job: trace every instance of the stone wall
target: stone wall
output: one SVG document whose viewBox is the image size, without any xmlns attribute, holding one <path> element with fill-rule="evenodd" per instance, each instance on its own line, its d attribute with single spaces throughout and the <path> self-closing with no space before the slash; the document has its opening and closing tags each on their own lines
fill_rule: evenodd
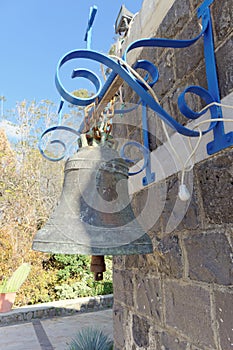
<svg viewBox="0 0 233 350">
<path fill-rule="evenodd" d="M 131 192 L 133 196 L 133 205 L 136 215 L 140 216 L 149 198 L 148 214 L 157 218 L 148 230 L 154 246 L 154 253 L 149 255 L 118 256 L 114 258 L 114 328 L 115 350 L 233 350 L 233 208 L 233 150 L 228 148 L 212 156 L 204 155 L 197 159 L 192 172 L 191 186 L 192 198 L 183 211 L 182 203 L 177 197 L 180 174 L 174 169 L 173 175 L 164 169 L 164 178 L 147 187 L 136 187 Z M 187 122 L 178 110 L 176 103 L 178 94 L 187 86 L 193 84 L 206 87 L 202 41 L 185 50 L 157 49 L 145 49 L 140 53 L 139 58 L 149 59 L 159 67 L 161 79 L 155 86 L 154 90 L 165 109 L 181 123 Z M 218 75 L 220 87 L 221 99 L 232 97 L 233 83 L 233 31 L 232 27 L 233 7 L 232 0 L 216 1 L 211 5 Z M 157 37 L 178 38 L 191 38 L 200 31 L 195 11 L 202 1 L 198 0 L 175 0 L 153 35 Z M 165 138 L 161 128 L 161 122 L 149 111 L 150 142 L 151 149 L 161 153 Z M 131 138 L 141 140 L 142 133 L 138 127 L 126 127 L 119 123 L 115 128 L 115 135 L 127 139 Z M 128 101 L 135 102 L 137 96 L 125 85 L 123 95 Z M 157 209 L 161 188 L 165 188 L 165 197 L 161 212 Z M 190 98 L 189 105 L 200 110 L 203 101 Z M 144 0 L 143 8 L 152 3 L 157 6 L 159 1 Z M 136 175 L 130 182 L 137 183 Z M 154 197 L 150 199 L 150 193 L 155 193 Z"/>
</svg>

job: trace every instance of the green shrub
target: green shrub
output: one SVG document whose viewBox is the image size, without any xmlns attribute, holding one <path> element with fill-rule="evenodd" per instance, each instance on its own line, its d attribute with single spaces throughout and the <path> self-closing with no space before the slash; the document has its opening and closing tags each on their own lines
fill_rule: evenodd
<svg viewBox="0 0 233 350">
<path fill-rule="evenodd" d="M 34 251 L 31 257 L 31 270 L 30 275 L 17 294 L 15 304 L 17 306 L 47 302 L 64 299 L 70 299 L 80 297 L 101 295 L 112 294 L 113 290 L 112 281 L 112 257 L 108 256 L 105 257 L 106 269 L 103 281 L 94 281 L 93 273 L 90 272 L 90 263 L 91 259 L 89 256 L 79 255 L 64 255 L 60 254 L 52 255 L 44 254 L 36 252 L 36 256 Z"/>
<path fill-rule="evenodd" d="M 57 299 L 69 299 L 88 296 L 104 295 L 108 294 L 112 294 L 113 290 L 113 288 L 112 281 L 105 281 L 105 280 L 97 282 L 93 280 L 92 276 L 88 275 L 84 275 L 81 281 L 79 281 L 69 284 L 64 284 L 57 286 L 55 286 L 55 290 Z"/>
<path fill-rule="evenodd" d="M 54 254 L 44 263 L 44 267 L 47 269 L 51 268 L 57 270 L 57 273 L 58 281 L 65 281 L 72 278 L 77 277 L 75 278 L 80 277 L 81 278 L 85 271 L 89 271 L 90 260 L 90 256 L 80 255 L 58 254 Z"/>
</svg>

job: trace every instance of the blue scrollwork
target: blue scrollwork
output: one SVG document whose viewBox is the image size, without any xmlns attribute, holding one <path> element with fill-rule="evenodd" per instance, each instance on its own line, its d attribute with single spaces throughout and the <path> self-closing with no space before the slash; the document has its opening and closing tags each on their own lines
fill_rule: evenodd
<svg viewBox="0 0 233 350">
<path fill-rule="evenodd" d="M 54 126 L 47 129 L 42 133 L 39 143 L 38 147 L 40 152 L 43 156 L 45 158 L 48 160 L 53 161 L 59 161 L 63 159 L 67 156 L 68 156 L 68 151 L 69 149 L 68 144 L 60 139 L 56 138 L 52 139 L 49 143 L 51 145 L 57 145 L 61 147 L 62 148 L 61 155 L 59 156 L 54 157 L 50 155 L 46 154 L 46 151 L 44 145 L 43 146 L 45 136 L 48 135 L 52 136 L 52 132 L 53 133 L 57 131 L 61 131 L 71 133 L 77 136 L 78 137 L 80 136 L 80 132 L 70 127 L 63 125 L 57 125 L 59 126 Z"/>
<path fill-rule="evenodd" d="M 142 153 L 144 158 L 144 162 L 141 169 L 137 172 L 130 174 L 136 174 L 146 169 L 146 178 L 144 183 L 147 184 L 154 180 L 154 175 L 151 171 L 150 156 L 148 137 L 148 130 L 146 108 L 149 107 L 156 113 L 159 118 L 176 131 L 181 134 L 190 137 L 200 137 L 200 130 L 191 129 L 179 123 L 168 113 L 167 113 L 151 94 L 149 90 L 158 82 L 159 74 L 157 67 L 151 62 L 147 60 L 139 60 L 131 67 L 135 70 L 140 69 L 145 72 L 144 80 L 140 79 L 134 74 L 127 63 L 127 56 L 129 52 L 137 48 L 151 47 L 154 48 L 177 48 L 181 49 L 186 48 L 192 45 L 202 38 L 204 43 L 204 51 L 208 89 L 198 86 L 189 86 L 182 92 L 178 98 L 178 106 L 182 114 L 189 119 L 196 119 L 206 112 L 197 112 L 191 109 L 187 104 L 185 100 L 186 94 L 190 93 L 198 96 L 205 101 L 206 105 L 210 105 L 209 110 L 212 121 L 206 129 L 207 130 L 201 131 L 202 135 L 213 130 L 214 140 L 207 145 L 207 153 L 212 154 L 220 150 L 233 144 L 233 133 L 225 134 L 223 123 L 218 120 L 222 117 L 221 107 L 212 104 L 216 102 L 219 104 L 220 100 L 216 69 L 213 40 L 211 16 L 209 7 L 214 0 L 204 0 L 197 12 L 199 18 L 202 17 L 202 29 L 200 33 L 192 39 L 184 40 L 157 38 L 140 39 L 130 44 L 125 51 L 121 59 L 116 60 L 99 52 L 90 49 L 90 42 L 91 32 L 89 26 L 89 43 L 86 49 L 81 49 L 72 51 L 63 56 L 58 64 L 55 79 L 55 83 L 58 91 L 62 98 L 69 103 L 80 106 L 89 106 L 93 103 L 97 106 L 104 98 L 106 93 L 118 74 L 136 93 L 139 97 L 138 105 L 142 105 L 143 138 L 144 144 L 143 146 L 133 141 L 126 144 L 127 145 L 136 146 Z M 80 77 L 88 79 L 95 87 L 96 91 L 94 95 L 87 98 L 82 98 L 74 96 L 62 85 L 59 74 L 61 68 L 65 63 L 75 59 L 84 59 L 97 62 L 106 66 L 112 71 L 105 83 L 102 85 L 101 81 L 95 73 L 87 69 L 74 69 L 70 78 L 76 78 Z M 97 9 L 91 9 L 88 24 L 92 24 L 96 10 Z M 129 110 L 124 108 L 119 110 L 115 110 L 115 114 L 120 113 L 123 117 Z M 82 132 L 83 122 L 79 131 L 69 128 L 64 130 L 78 134 Z M 59 143 L 66 154 L 66 146 L 60 141 L 56 139 L 51 143 Z M 49 128 L 42 136 L 56 129 Z M 125 156 L 123 147 L 121 156 Z M 130 110 L 137 109 L 137 105 Z M 63 154 L 59 159 L 64 158 Z M 43 155 L 42 147 L 40 149 Z"/>
<path fill-rule="evenodd" d="M 138 174 L 142 172 L 147 167 L 149 159 L 149 152 L 148 148 L 147 148 L 141 144 L 135 141 L 129 141 L 123 145 L 120 151 L 120 155 L 123 159 L 132 164 L 133 163 L 135 163 L 139 161 L 139 159 L 132 159 L 127 157 L 125 153 L 126 146 L 127 147 L 132 146 L 138 148 L 139 150 L 143 155 L 143 159 L 144 161 L 142 166 L 138 171 L 134 172 L 129 172 L 128 175 L 130 176 Z"/>
<path fill-rule="evenodd" d="M 180 124 L 157 103 L 147 90 L 144 84 L 135 77 L 124 65 L 105 55 L 96 51 L 80 49 L 68 53 L 62 58 L 58 64 L 55 80 L 56 86 L 61 96 L 70 103 L 77 105 L 86 106 L 94 102 L 100 102 L 107 88 L 118 74 L 139 96 L 141 100 L 155 112 L 156 112 L 159 117 L 171 127 L 181 134 L 188 136 L 196 137 L 199 136 L 199 131 L 193 130 Z M 67 91 L 62 84 L 59 75 L 60 68 L 67 62 L 79 58 L 96 61 L 113 70 L 108 79 L 102 87 L 101 84 L 95 73 L 85 69 L 73 71 L 79 73 L 73 73 L 72 77 L 82 76 L 92 81 L 96 88 L 96 94 L 88 98 L 78 98 Z M 200 34 L 195 38 L 187 40 L 176 40 L 155 38 L 138 40 L 129 45 L 122 58 L 126 63 L 127 55 L 133 49 L 141 47 L 159 47 L 184 48 L 192 45 L 203 36 L 208 27 L 208 21 L 206 21 Z M 206 102 L 208 104 L 215 101 L 214 97 L 211 96 L 211 93 L 203 88 L 194 86 L 184 92 L 179 99 L 179 106 L 187 118 L 192 119 L 195 113 L 187 106 L 183 97 L 185 93 L 190 92 L 201 96 Z M 145 70 L 150 78 L 149 86 L 153 86 L 158 79 L 158 70 L 156 66 L 147 60 L 139 60 L 134 64 L 134 69 L 140 68 Z M 203 133 L 207 133 L 215 127 L 216 123 L 213 122 Z M 210 109 L 212 117 L 216 116 L 216 111 L 217 107 L 214 106 Z"/>
</svg>

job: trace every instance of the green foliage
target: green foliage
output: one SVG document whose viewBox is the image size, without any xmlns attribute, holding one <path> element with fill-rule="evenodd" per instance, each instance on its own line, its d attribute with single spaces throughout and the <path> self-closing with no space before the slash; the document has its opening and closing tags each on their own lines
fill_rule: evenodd
<svg viewBox="0 0 233 350">
<path fill-rule="evenodd" d="M 57 277 L 59 282 L 65 281 L 69 279 L 77 277 L 81 278 L 84 273 L 89 270 L 90 260 L 90 256 L 80 255 L 59 254 L 55 254 L 50 257 L 50 258 L 44 265 L 45 268 L 56 268 L 57 270 Z"/>
<path fill-rule="evenodd" d="M 103 281 L 94 281 L 94 276 L 90 271 L 90 267 L 89 263 L 91 259 L 87 256 L 71 255 L 65 255 L 59 254 L 55 256 L 32 251 L 30 256 L 32 266 L 30 275 L 16 296 L 15 306 L 19 306 L 65 299 L 71 299 L 79 297 L 113 294 L 112 275 L 112 257 L 105 257 L 106 269 Z M 69 262 L 71 262 L 71 271 L 75 271 L 75 273 L 67 279 L 63 270 L 64 266 L 69 272 Z M 65 276 L 65 279 L 60 279 L 61 275 Z M 44 262 L 40 262 L 43 256 Z M 75 260 L 77 263 L 77 267 L 75 267 Z M 58 272 L 63 271 L 61 274 Z"/>
<path fill-rule="evenodd" d="M 84 276 L 82 280 L 74 283 L 68 284 L 63 284 L 59 286 L 55 286 L 56 295 L 58 300 L 63 299 L 71 299 L 80 297 L 91 296 L 104 295 L 113 293 L 113 289 L 112 282 L 110 281 L 99 281 L 97 282 L 93 281 L 93 277 L 91 276 Z"/>
<path fill-rule="evenodd" d="M 113 44 L 110 48 L 110 49 L 108 53 L 108 55 L 116 55 L 116 44 Z"/>
<path fill-rule="evenodd" d="M 0 285 L 0 292 L 2 293 L 15 292 L 19 290 L 19 289 L 25 281 L 30 271 L 31 267 L 28 263 L 23 263 L 22 265 L 17 268 L 17 269 L 12 275 L 9 279 L 3 281 L 2 285 Z"/>
<path fill-rule="evenodd" d="M 67 350 L 113 350 L 113 341 L 106 335 L 101 330 L 92 328 L 90 327 L 91 328 L 86 328 L 82 329 L 77 333 L 75 337 L 71 342 Z"/>
<path fill-rule="evenodd" d="M 40 303 L 48 302 L 56 300 L 56 296 L 54 288 L 57 283 L 56 271 L 45 271 L 40 265 L 38 260 L 37 265 L 33 265 L 31 271 L 29 278 L 26 281 L 23 286 L 17 294 L 15 304 L 16 306 L 29 305 Z"/>
<path fill-rule="evenodd" d="M 87 89 L 79 89 L 74 91 L 73 90 L 72 94 L 77 97 L 82 98 L 87 98 L 91 95 L 90 94 Z"/>
<path fill-rule="evenodd" d="M 37 230 L 41 228 L 47 220 L 60 195 L 64 174 L 63 170 L 64 162 L 49 162 L 42 158 L 38 149 L 38 137 L 48 126 L 57 122 L 57 113 L 53 112 L 54 106 L 50 101 L 45 100 L 38 103 L 34 101 L 30 103 L 24 101 L 16 105 L 16 109 L 4 117 L 16 126 L 17 134 L 13 143 L 9 142 L 4 131 L 0 129 L 0 171 L 1 175 L 0 188 L 0 210 L 1 214 L 0 227 L 0 276 L 9 276 L 23 261 L 30 262 L 31 266 L 30 274 L 16 295 L 15 306 L 19 306 L 57 300 L 72 295 L 86 296 L 112 293 L 111 259 L 106 258 L 107 270 L 104 274 L 104 281 L 95 282 L 90 269 L 90 257 L 78 255 L 63 255 L 59 254 L 53 255 L 32 251 L 31 247 L 33 238 Z M 78 119 L 82 112 L 72 108 L 67 116 L 62 119 L 67 123 Z M 87 91 L 81 89 L 75 93 L 84 98 L 88 95 Z M 3 283 L 6 287 L 7 279 Z"/>
<path fill-rule="evenodd" d="M 76 279 L 69 279 L 68 283 L 63 283 L 59 285 L 55 286 L 56 299 L 69 299 L 88 296 L 104 295 L 113 293 L 112 276 L 112 268 L 111 270 L 112 261 L 111 257 L 105 257 L 106 268 L 106 272 L 104 273 L 104 277 L 103 281 L 94 281 L 93 274 L 91 273 L 89 268 L 90 264 L 90 257 L 81 255 L 75 256 L 65 255 L 66 256 L 59 255 L 55 257 L 60 261 L 67 263 L 71 260 L 73 264 L 76 257 L 78 264 L 76 268 L 75 265 L 71 265 L 72 271 L 78 272 Z M 58 275 L 66 276 L 64 272 L 65 270 L 60 269 Z M 69 267 L 65 264 L 65 268 Z M 58 266 L 61 268 L 61 265 Z"/>
<path fill-rule="evenodd" d="M 78 282 L 77 282 L 70 285 L 66 284 L 64 284 L 60 286 L 56 286 L 55 289 L 58 299 L 72 299 L 80 297 L 88 296 L 92 295 L 91 290 L 91 289 L 83 280 Z"/>
</svg>

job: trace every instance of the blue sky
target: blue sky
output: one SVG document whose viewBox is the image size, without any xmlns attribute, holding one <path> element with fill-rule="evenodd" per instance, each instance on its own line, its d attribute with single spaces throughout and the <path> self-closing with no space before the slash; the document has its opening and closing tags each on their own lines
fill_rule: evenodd
<svg viewBox="0 0 233 350">
<path fill-rule="evenodd" d="M 0 95 L 5 96 L 7 100 L 4 104 L 4 111 L 13 108 L 17 102 L 24 100 L 31 101 L 35 99 L 38 102 L 43 99 L 48 99 L 58 104 L 60 99 L 54 83 L 54 78 L 57 64 L 60 58 L 66 53 L 75 49 L 86 48 L 84 39 L 90 7 L 96 5 L 98 9 L 94 24 L 92 35 L 92 49 L 105 53 L 107 52 L 114 41 L 115 34 L 114 29 L 114 24 L 122 4 L 124 4 L 131 12 L 135 13 L 139 11 L 142 5 L 143 0 L 115 0 L 111 1 L 107 0 L 98 0 L 94 1 L 84 0 L 1 0 L 0 11 L 0 24 L 1 42 L 0 65 Z"/>
</svg>

